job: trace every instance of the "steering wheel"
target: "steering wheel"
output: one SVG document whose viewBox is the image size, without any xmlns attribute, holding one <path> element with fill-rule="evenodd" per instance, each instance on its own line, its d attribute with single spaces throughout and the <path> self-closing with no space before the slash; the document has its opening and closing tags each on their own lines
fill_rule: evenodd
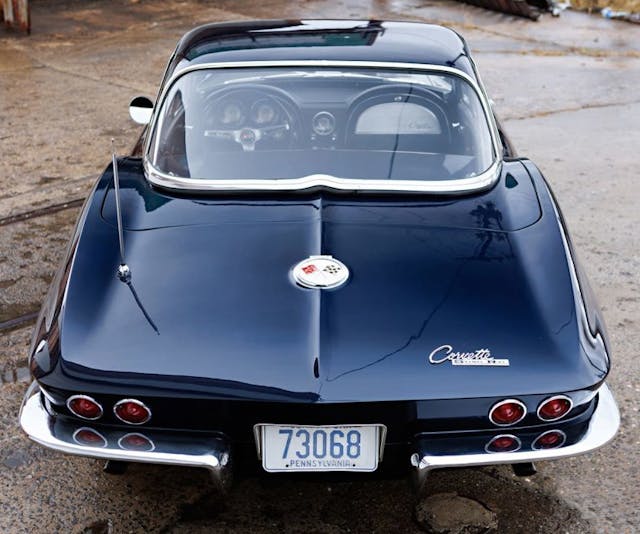
<svg viewBox="0 0 640 534">
<path fill-rule="evenodd" d="M 208 96 L 203 107 L 203 137 L 232 142 L 240 146 L 243 151 L 253 151 L 257 148 L 279 148 L 291 146 L 297 138 L 298 110 L 292 100 L 284 91 L 260 85 L 244 85 L 240 87 L 220 90 Z"/>
</svg>

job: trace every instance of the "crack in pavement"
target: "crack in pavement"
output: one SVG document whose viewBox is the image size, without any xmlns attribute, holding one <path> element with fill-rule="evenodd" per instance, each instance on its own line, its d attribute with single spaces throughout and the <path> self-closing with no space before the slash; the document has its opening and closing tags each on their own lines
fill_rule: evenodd
<svg viewBox="0 0 640 534">
<path fill-rule="evenodd" d="M 502 116 L 503 120 L 507 121 L 524 120 L 549 116 L 562 113 L 570 113 L 594 109 L 598 109 L 610 107 L 614 107 L 634 105 L 640 104 L 640 99 L 626 102 L 602 103 L 588 103 L 581 106 L 540 111 L 526 115 L 513 116 L 505 115 Z"/>
<path fill-rule="evenodd" d="M 0 332 L 5 331 L 10 331 L 18 329 L 35 322 L 39 314 L 39 311 L 33 311 L 24 315 L 10 319 L 6 321 L 0 322 Z"/>
<path fill-rule="evenodd" d="M 578 56 L 602 58 L 623 58 L 640 59 L 640 51 L 631 50 L 611 53 L 604 50 L 594 48 L 574 47 L 568 47 L 562 50 L 556 49 L 538 49 L 540 48 L 525 50 L 475 50 L 473 55 L 488 54 L 523 55 L 526 56 L 530 55 L 542 57 L 557 57 Z"/>
<path fill-rule="evenodd" d="M 0 197 L 0 202 L 9 199 L 15 199 L 21 196 L 32 194 L 38 192 L 45 192 L 51 190 L 56 190 L 62 187 L 79 183 L 92 179 L 94 180 L 98 178 L 99 174 L 91 173 L 93 174 L 84 175 L 79 177 L 67 179 L 62 179 L 48 185 L 41 185 L 12 194 L 2 195 Z"/>
<path fill-rule="evenodd" d="M 585 47 L 580 47 L 573 45 L 567 45 L 555 42 L 551 42 L 521 35 L 513 35 L 508 32 L 504 32 L 466 23 L 457 25 L 466 29 L 471 29 L 515 41 L 532 44 L 542 45 L 544 50 L 544 46 L 552 46 L 566 51 L 566 55 L 582 55 L 594 57 L 640 57 L 640 50 L 610 51 L 601 48 Z"/>
<path fill-rule="evenodd" d="M 0 69 L 0 72 L 17 72 L 40 68 L 46 68 L 64 75 L 78 77 L 90 81 L 142 93 L 155 93 L 158 85 L 143 87 L 126 84 L 121 81 L 115 81 L 111 78 L 94 77 L 72 69 L 68 69 L 55 64 L 56 63 L 47 62 L 32 54 L 23 46 L 3 38 L 0 42 L 5 47 L 13 50 L 22 53 L 31 60 L 34 64 L 24 67 L 5 70 Z M 164 20 L 157 20 L 152 23 L 146 22 L 138 24 L 129 25 L 126 29 L 122 30 L 122 34 L 138 34 L 141 30 L 160 29 L 175 23 L 175 19 L 172 17 Z M 95 44 L 98 42 L 113 39 L 113 33 L 107 32 L 104 36 L 98 37 L 92 35 L 90 43 Z M 249 17 L 242 14 L 231 11 L 223 11 L 225 15 L 229 15 L 227 19 L 245 19 Z M 179 36 L 183 33 L 179 29 L 175 31 Z"/>
<path fill-rule="evenodd" d="M 99 77 L 95 77 L 82 73 L 77 72 L 72 69 L 65 69 L 50 63 L 46 63 L 31 57 L 31 59 L 40 63 L 32 68 L 46 68 L 58 73 L 79 78 L 86 80 L 111 86 L 138 92 L 148 92 L 149 88 L 143 88 L 136 86 L 129 85 L 115 81 L 111 79 L 104 79 Z"/>
<path fill-rule="evenodd" d="M 149 88 L 142 89 L 142 88 L 115 81 L 112 79 L 105 79 L 88 75 L 84 73 L 76 71 L 72 69 L 66 69 L 49 62 L 46 62 L 40 59 L 21 46 L 15 46 L 8 42 L 8 46 L 15 51 L 23 54 L 33 62 L 33 64 L 22 68 L 5 71 L 4 69 L 0 72 L 19 72 L 38 69 L 40 68 L 49 69 L 55 72 L 66 75 L 81 78 L 90 81 L 133 91 L 144 92 L 149 90 Z"/>
<path fill-rule="evenodd" d="M 98 175 L 92 174 L 69 180 L 58 181 L 47 186 L 35 187 L 22 192 L 0 198 L 0 207 L 5 206 L 5 214 L 0 209 L 0 226 L 32 218 L 34 213 L 47 214 L 57 210 L 60 206 L 67 204 L 69 208 L 80 206 L 86 197 L 90 185 L 96 181 Z M 80 185 L 86 186 L 79 192 Z M 43 196 L 49 201 L 44 201 Z M 49 191 L 49 195 L 43 195 Z M 35 203 L 33 197 L 37 197 Z"/>
<path fill-rule="evenodd" d="M 436 19 L 419 15 L 415 15 L 408 18 L 415 20 L 438 24 L 459 29 L 476 31 L 518 42 L 532 44 L 541 45 L 542 49 L 535 49 L 528 51 L 505 51 L 504 53 L 518 54 L 527 55 L 531 54 L 535 55 L 564 56 L 572 55 L 592 57 L 621 57 L 640 58 L 640 50 L 606 50 L 601 48 L 585 47 L 570 45 L 538 39 L 520 34 L 513 34 L 507 31 L 500 31 L 495 29 L 491 29 L 467 22 L 458 22 L 451 20 L 441 19 Z M 408 17 L 391 9 L 388 13 L 396 17 Z M 475 54 L 483 52 L 475 50 Z"/>
<path fill-rule="evenodd" d="M 24 212 L 9 216 L 4 218 L 0 218 L 0 226 L 4 226 L 43 216 L 49 215 L 55 212 L 75 208 L 81 206 L 85 199 L 82 197 L 69 200 L 59 204 L 54 204 L 42 207 Z"/>
</svg>

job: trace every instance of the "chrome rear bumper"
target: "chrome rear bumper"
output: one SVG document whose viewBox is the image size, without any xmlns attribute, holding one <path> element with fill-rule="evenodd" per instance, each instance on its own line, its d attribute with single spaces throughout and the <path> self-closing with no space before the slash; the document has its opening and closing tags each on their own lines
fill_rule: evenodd
<svg viewBox="0 0 640 534">
<path fill-rule="evenodd" d="M 154 444 L 153 450 L 130 450 L 122 448 L 120 441 L 128 429 L 96 426 L 104 439 L 104 446 L 93 446 L 77 443 L 74 432 L 92 425 L 73 421 L 53 415 L 45 408 L 38 385 L 35 381 L 26 393 L 20 413 L 20 423 L 23 429 L 32 440 L 46 447 L 65 453 L 110 460 L 177 465 L 206 468 L 212 473 L 214 481 L 222 491 L 228 489 L 232 476 L 230 446 L 226 439 L 219 435 L 147 430 L 136 426 L 128 431 L 143 432 Z M 590 419 L 585 423 L 586 429 L 575 442 L 553 449 L 521 449 L 515 452 L 461 452 L 451 455 L 448 450 L 438 454 L 421 445 L 420 439 L 416 439 L 414 451 L 410 458 L 415 482 L 418 490 L 423 488 L 429 471 L 440 468 L 525 463 L 575 456 L 592 451 L 606 444 L 616 435 L 620 422 L 620 416 L 614 399 L 608 387 L 604 384 L 597 393 L 597 405 Z"/>
<path fill-rule="evenodd" d="M 536 450 L 532 449 L 513 452 L 480 453 L 446 454 L 433 455 L 426 451 L 418 451 L 411 455 L 410 460 L 414 470 L 414 478 L 419 492 L 424 486 L 428 472 L 434 469 L 456 467 L 464 467 L 488 465 L 526 463 L 563 458 L 587 453 L 603 446 L 613 439 L 619 427 L 620 421 L 619 412 L 612 394 L 605 383 L 598 391 L 598 403 L 584 433 L 579 441 L 568 445 L 553 449 Z"/>
<path fill-rule="evenodd" d="M 174 465 L 207 468 L 211 473 L 215 484 L 223 491 L 227 489 L 231 480 L 231 458 L 229 445 L 223 437 L 208 435 L 196 435 L 173 432 L 160 432 L 137 427 L 126 430 L 113 428 L 92 427 L 91 422 L 75 424 L 50 414 L 44 406 L 38 384 L 34 382 L 25 395 L 19 418 L 21 427 L 32 440 L 46 447 L 65 453 L 109 460 Z M 122 437 L 131 432 L 141 433 L 153 443 L 151 450 L 135 450 L 125 449 L 120 445 Z M 76 432 L 84 428 L 90 428 L 100 434 L 105 443 L 94 446 L 82 444 L 75 441 Z"/>
</svg>

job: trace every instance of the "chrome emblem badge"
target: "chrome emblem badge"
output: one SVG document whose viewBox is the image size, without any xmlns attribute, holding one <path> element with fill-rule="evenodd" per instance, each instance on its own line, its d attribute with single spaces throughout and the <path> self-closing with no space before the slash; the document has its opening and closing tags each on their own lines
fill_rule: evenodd
<svg viewBox="0 0 640 534">
<path fill-rule="evenodd" d="M 438 365 L 449 361 L 454 366 L 497 366 L 502 367 L 510 365 L 509 359 L 504 358 L 500 359 L 493 357 L 489 349 L 479 349 L 472 352 L 454 352 L 452 345 L 442 345 L 431 352 L 428 359 L 430 364 Z"/>
<path fill-rule="evenodd" d="M 292 275 L 295 281 L 301 286 L 308 288 L 330 289 L 339 287 L 347 281 L 350 275 L 349 270 L 343 263 L 329 255 L 321 255 L 317 256 L 311 256 L 294 266 Z"/>
</svg>

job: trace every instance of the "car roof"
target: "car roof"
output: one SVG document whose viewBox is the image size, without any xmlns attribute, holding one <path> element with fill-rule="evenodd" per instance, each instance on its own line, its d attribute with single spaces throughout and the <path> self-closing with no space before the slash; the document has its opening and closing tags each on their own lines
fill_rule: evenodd
<svg viewBox="0 0 640 534">
<path fill-rule="evenodd" d="M 255 61 L 292 61 L 311 60 L 389 62 L 427 64 L 456 68 L 477 79 L 465 40 L 451 29 L 433 24 L 372 20 L 257 20 L 208 24 L 194 28 L 181 38 L 168 66 L 165 80 L 184 68 L 207 63 Z"/>
</svg>

